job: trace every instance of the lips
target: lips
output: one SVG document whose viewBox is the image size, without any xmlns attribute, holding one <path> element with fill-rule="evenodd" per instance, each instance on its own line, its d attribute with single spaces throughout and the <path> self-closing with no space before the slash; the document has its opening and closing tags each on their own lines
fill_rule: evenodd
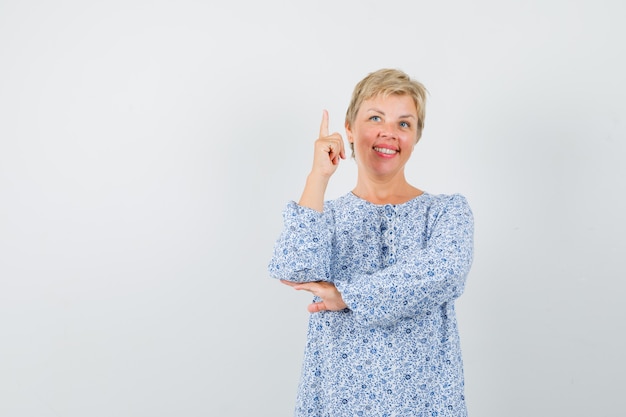
<svg viewBox="0 0 626 417">
<path fill-rule="evenodd" d="M 382 153 L 388 155 L 393 155 L 397 153 L 397 150 L 388 148 L 378 147 L 377 147 L 372 148 L 377 152 Z"/>
</svg>

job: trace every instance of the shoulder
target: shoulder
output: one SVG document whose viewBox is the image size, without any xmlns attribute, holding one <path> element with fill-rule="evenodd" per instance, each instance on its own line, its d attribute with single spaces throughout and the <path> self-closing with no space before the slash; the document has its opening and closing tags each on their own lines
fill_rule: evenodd
<svg viewBox="0 0 626 417">
<path fill-rule="evenodd" d="M 466 197 L 460 193 L 448 194 L 435 194 L 425 193 L 417 199 L 420 203 L 424 204 L 433 208 L 439 208 L 444 209 L 447 207 L 465 207 L 469 208 L 469 204 Z"/>
<path fill-rule="evenodd" d="M 454 194 L 426 194 L 421 202 L 426 210 L 430 219 L 436 221 L 446 219 L 455 219 L 459 222 L 469 224 L 473 224 L 473 213 L 466 197 L 458 192 Z"/>
</svg>

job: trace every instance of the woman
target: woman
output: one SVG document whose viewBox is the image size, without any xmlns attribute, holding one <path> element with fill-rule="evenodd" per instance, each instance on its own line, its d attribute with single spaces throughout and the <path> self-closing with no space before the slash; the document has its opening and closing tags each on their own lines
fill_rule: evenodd
<svg viewBox="0 0 626 417">
<path fill-rule="evenodd" d="M 284 211 L 284 229 L 276 243 L 269 269 L 271 275 L 297 290 L 310 291 L 315 297 L 308 309 L 311 313 L 303 367 L 295 416 L 466 416 L 462 362 L 453 301 L 462 294 L 473 256 L 473 217 L 465 198 L 460 195 L 436 195 L 421 191 L 407 182 L 403 169 L 421 135 L 424 123 L 426 89 L 399 70 L 383 69 L 370 74 L 356 85 L 346 116 L 345 129 L 358 169 L 357 184 L 352 191 L 333 201 L 324 201 L 327 183 L 345 155 L 342 137 L 338 133 L 328 134 L 328 114 L 324 110 L 319 137 L 315 142 L 313 164 L 299 203 L 289 202 Z"/>
</svg>

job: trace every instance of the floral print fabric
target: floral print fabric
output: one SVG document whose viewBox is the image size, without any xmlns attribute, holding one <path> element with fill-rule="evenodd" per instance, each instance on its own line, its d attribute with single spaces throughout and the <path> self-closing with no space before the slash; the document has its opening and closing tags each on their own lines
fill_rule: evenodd
<svg viewBox="0 0 626 417">
<path fill-rule="evenodd" d="M 433 195 L 425 193 L 405 203 L 396 205 L 376 205 L 349 193 L 337 199 L 326 202 L 323 213 L 289 202 L 283 213 L 284 228 L 276 243 L 269 267 L 270 276 L 296 282 L 329 281 L 334 283 L 349 308 L 335 313 L 328 311 L 311 314 L 301 379 L 296 404 L 296 416 L 335 417 L 351 416 L 401 417 L 466 416 L 462 359 L 453 300 L 462 294 L 473 257 L 473 216 L 466 199 L 460 195 Z"/>
</svg>

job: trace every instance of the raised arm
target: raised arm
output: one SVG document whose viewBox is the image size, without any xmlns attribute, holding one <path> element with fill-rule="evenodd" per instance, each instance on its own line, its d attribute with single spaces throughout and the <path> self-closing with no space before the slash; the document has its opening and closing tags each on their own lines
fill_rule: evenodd
<svg viewBox="0 0 626 417">
<path fill-rule="evenodd" d="M 314 147 L 314 154 L 313 165 L 310 173 L 307 178 L 304 190 L 299 201 L 299 205 L 311 208 L 319 212 L 323 212 L 323 207 L 325 192 L 330 178 L 336 170 L 339 163 L 340 159 L 345 159 L 345 154 L 343 140 L 340 134 L 336 132 L 330 135 L 328 132 L 328 112 L 324 110 L 318 138 L 315 142 Z"/>
<path fill-rule="evenodd" d="M 328 134 L 328 112 L 324 109 L 318 138 L 315 142 L 312 168 L 309 174 L 301 197 L 298 203 L 290 202 L 283 213 L 284 226 L 281 234 L 275 245 L 273 256 L 268 268 L 271 276 L 283 280 L 295 282 L 330 281 L 330 264 L 332 237 L 334 226 L 331 216 L 327 213 L 323 213 L 325 193 L 329 179 L 334 174 L 341 159 L 345 159 L 343 140 L 339 133 Z"/>
</svg>

